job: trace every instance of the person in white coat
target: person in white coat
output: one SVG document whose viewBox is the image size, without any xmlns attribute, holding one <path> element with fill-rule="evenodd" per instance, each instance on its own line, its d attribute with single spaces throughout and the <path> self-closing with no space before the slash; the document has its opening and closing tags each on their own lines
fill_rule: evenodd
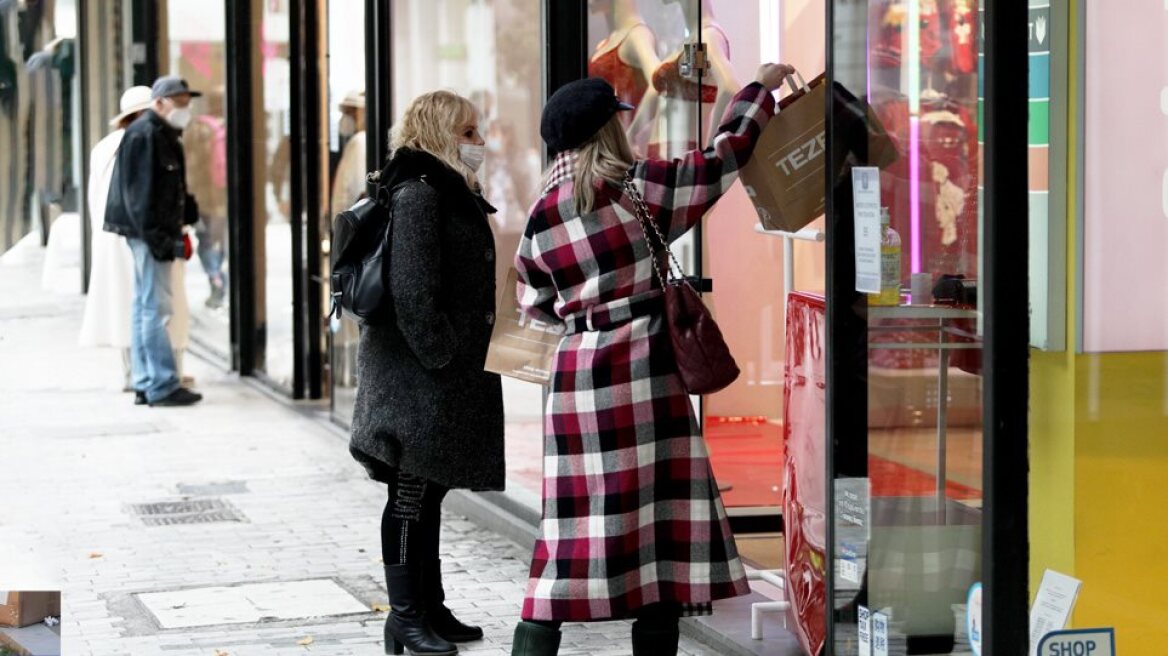
<svg viewBox="0 0 1168 656">
<path fill-rule="evenodd" d="M 129 247 L 124 237 L 103 230 L 107 197 L 109 192 L 116 154 L 128 125 L 151 105 L 151 88 L 137 85 L 127 90 L 121 97 L 119 114 L 109 122 L 115 130 L 98 142 L 90 154 L 90 173 L 87 197 L 92 236 L 91 249 L 92 264 L 89 290 L 84 310 L 79 342 L 81 346 L 118 348 L 122 353 L 124 391 L 132 393 L 130 351 L 130 308 L 134 287 L 134 264 Z M 173 266 L 172 271 L 172 288 L 174 296 L 174 311 L 167 328 L 180 376 L 182 376 L 182 355 L 188 346 L 190 317 L 186 296 L 184 266 Z M 194 383 L 189 377 L 182 377 L 185 386 Z"/>
</svg>

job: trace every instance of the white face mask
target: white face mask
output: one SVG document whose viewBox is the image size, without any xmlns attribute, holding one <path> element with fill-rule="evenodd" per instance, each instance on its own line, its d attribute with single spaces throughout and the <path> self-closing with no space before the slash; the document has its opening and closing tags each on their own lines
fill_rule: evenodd
<svg viewBox="0 0 1168 656">
<path fill-rule="evenodd" d="M 186 128 L 190 123 L 192 119 L 192 114 L 190 108 L 175 108 L 166 118 L 167 122 L 177 129 L 182 130 Z"/>
<path fill-rule="evenodd" d="M 459 147 L 461 161 L 473 171 L 478 171 L 482 164 L 485 158 L 486 150 L 485 146 L 472 144 L 462 143 Z"/>
</svg>

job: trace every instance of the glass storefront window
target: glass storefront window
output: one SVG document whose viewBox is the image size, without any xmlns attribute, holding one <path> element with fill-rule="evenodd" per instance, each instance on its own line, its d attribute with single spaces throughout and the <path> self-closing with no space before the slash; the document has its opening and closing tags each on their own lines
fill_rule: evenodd
<svg viewBox="0 0 1168 656">
<path fill-rule="evenodd" d="M 976 3 L 965 0 L 871 0 L 865 3 L 834 2 L 833 53 L 835 81 L 845 90 L 868 101 L 888 136 L 870 136 L 865 144 L 843 144 L 862 158 L 894 148 L 896 158 L 871 175 L 854 170 L 841 183 L 850 193 L 836 192 L 836 217 L 846 230 L 867 231 L 881 241 L 871 247 L 880 255 L 872 274 L 883 292 L 867 294 L 865 307 L 848 310 L 866 326 L 866 340 L 844 357 L 867 366 L 836 388 L 867 395 L 853 407 L 867 409 L 857 417 L 837 418 L 834 433 L 834 560 L 827 571 L 834 577 L 835 598 L 827 601 L 835 612 L 834 653 L 853 653 L 877 634 L 891 653 L 966 654 L 965 605 L 972 586 L 981 579 L 983 474 L 982 327 L 979 292 L 982 224 L 979 35 Z M 836 112 L 833 139 L 846 139 L 842 114 Z M 857 255 L 856 287 L 867 274 Z M 872 212 L 861 212 L 862 203 L 872 204 Z"/>
<path fill-rule="evenodd" d="M 327 114 L 328 156 L 330 217 L 348 208 L 366 193 L 367 145 L 365 102 L 366 65 L 364 39 L 352 39 L 352 26 L 365 24 L 364 0 L 331 0 L 328 5 L 327 24 L 328 43 Z M 331 317 L 329 327 L 330 343 L 329 376 L 331 383 L 331 401 L 334 419 L 344 424 L 350 423 L 357 385 L 356 356 L 359 339 L 359 326 L 351 317 L 343 316 L 340 320 Z M 323 280 L 327 280 L 329 269 L 328 246 L 323 244 L 322 251 Z M 329 226 L 322 226 L 321 234 L 325 240 L 330 233 Z"/>
<path fill-rule="evenodd" d="M 527 211 L 539 192 L 542 173 L 542 143 L 538 129 L 542 99 L 542 52 L 540 44 L 540 0 L 444 0 L 405 0 L 392 4 L 394 67 L 392 73 L 395 120 L 413 98 L 429 90 L 450 89 L 472 99 L 481 112 L 479 129 L 487 143 L 487 159 L 479 173 L 487 199 L 500 211 L 492 217 L 499 267 L 495 277 L 501 287 L 527 221 Z M 503 377 L 503 399 L 507 419 L 508 477 L 510 490 L 538 498 L 542 481 L 543 401 L 541 387 Z M 344 422 L 351 415 L 356 381 L 356 328 L 346 320 L 332 325 L 333 340 L 334 416 Z M 340 66 L 361 54 L 344 52 L 354 40 L 346 33 L 334 33 L 331 49 L 331 108 L 344 104 L 347 97 L 363 89 L 363 76 L 351 67 L 341 76 Z M 340 162 L 331 182 L 334 210 L 361 191 L 355 172 L 364 173 L 364 158 L 348 151 L 361 146 L 354 136 L 340 151 Z M 348 131 L 350 115 L 342 109 L 328 120 L 334 135 L 330 148 L 340 147 L 342 124 Z M 361 15 L 355 13 L 335 28 L 361 24 Z M 363 112 L 352 113 L 360 134 Z M 340 9 L 340 2 L 332 2 L 332 11 L 349 12 L 357 9 Z"/>
<path fill-rule="evenodd" d="M 295 353 L 293 329 L 294 301 L 293 295 L 292 198 L 294 193 L 292 175 L 292 113 L 290 43 L 291 0 L 272 0 L 261 3 L 258 78 L 255 90 L 258 123 L 252 127 L 256 152 L 256 269 L 263 273 L 264 280 L 257 286 L 256 313 L 257 367 L 276 385 L 288 389 L 292 388 Z"/>
<path fill-rule="evenodd" d="M 191 101 L 194 118 L 183 134 L 188 190 L 198 203 L 200 218 L 193 231 L 195 254 L 184 266 L 184 296 L 190 312 L 191 339 L 228 362 L 231 353 L 229 296 L 227 284 L 229 273 L 227 254 L 230 216 L 227 200 L 227 133 L 225 107 L 226 70 L 225 37 L 225 5 L 192 0 L 169 0 L 159 9 L 166 29 L 160 58 L 164 71 L 186 79 L 191 88 L 203 92 L 204 96 Z"/>
<path fill-rule="evenodd" d="M 51 228 L 64 213 L 62 228 L 79 236 L 81 227 L 78 218 L 80 163 L 76 155 L 78 131 L 76 34 L 76 0 L 63 0 L 56 3 L 0 3 L 0 255 L 33 230 L 39 230 L 43 239 L 47 239 Z M 69 271 L 62 279 L 62 288 L 81 279 Z"/>
</svg>

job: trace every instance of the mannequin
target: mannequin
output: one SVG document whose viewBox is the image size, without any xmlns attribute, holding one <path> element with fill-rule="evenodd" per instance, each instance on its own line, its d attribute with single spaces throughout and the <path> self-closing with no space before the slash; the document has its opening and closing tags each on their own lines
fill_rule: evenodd
<svg viewBox="0 0 1168 656">
<path fill-rule="evenodd" d="M 649 153 L 657 157 L 671 157 L 696 147 L 697 132 L 694 120 L 689 118 L 693 102 L 701 101 L 704 147 L 716 130 L 728 104 L 740 87 L 730 61 L 730 44 L 728 36 L 717 22 L 710 0 L 700 3 L 700 11 L 696 3 L 679 0 L 665 0 L 681 7 L 687 25 L 698 26 L 701 32 L 701 43 L 705 44 L 710 71 L 700 79 L 700 86 L 696 78 L 682 78 L 679 67 L 682 51 L 678 51 L 666 58 L 653 74 L 653 85 L 660 95 L 674 101 L 664 103 L 663 110 L 666 120 L 659 121 Z"/>
<path fill-rule="evenodd" d="M 621 100 L 638 107 L 631 121 L 626 124 L 633 147 L 639 154 L 643 153 L 658 94 L 650 83 L 651 75 L 661 64 L 656 52 L 656 38 L 637 10 L 636 0 L 592 0 L 589 6 L 592 13 L 601 13 L 606 17 L 610 35 L 600 42 L 589 62 L 589 75 L 602 78 L 612 84 Z"/>
</svg>

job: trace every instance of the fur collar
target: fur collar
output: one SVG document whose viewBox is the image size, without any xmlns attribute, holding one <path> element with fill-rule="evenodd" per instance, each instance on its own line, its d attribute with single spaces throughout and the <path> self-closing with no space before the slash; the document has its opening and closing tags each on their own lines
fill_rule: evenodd
<svg viewBox="0 0 1168 656">
<path fill-rule="evenodd" d="M 427 183 L 436 189 L 443 198 L 460 198 L 468 196 L 484 214 L 492 214 L 498 211 L 477 192 L 470 189 L 462 175 L 452 169 L 436 157 L 425 151 L 407 148 L 399 148 L 393 155 L 386 166 L 381 172 L 380 182 L 388 189 L 412 179 L 425 177 Z"/>
</svg>

